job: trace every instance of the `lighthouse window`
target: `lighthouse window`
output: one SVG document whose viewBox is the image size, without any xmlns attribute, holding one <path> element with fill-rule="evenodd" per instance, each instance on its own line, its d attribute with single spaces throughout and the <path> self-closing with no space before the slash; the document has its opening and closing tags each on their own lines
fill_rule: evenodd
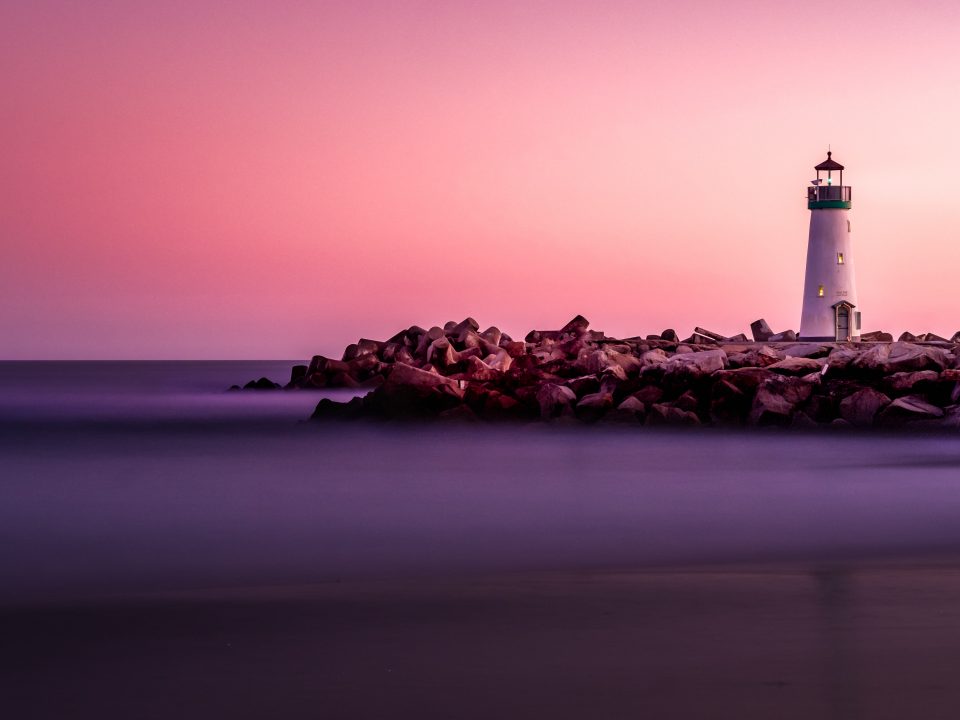
<svg viewBox="0 0 960 720">
<path fill-rule="evenodd" d="M 841 264 L 840 265 L 844 264 L 844 255 L 842 252 L 837 254 L 837 264 Z"/>
<path fill-rule="evenodd" d="M 824 287 L 823 285 L 819 285 L 818 290 L 818 297 L 824 297 Z"/>
<path fill-rule="evenodd" d="M 857 330 L 861 330 L 861 312 L 857 311 L 855 313 L 855 326 Z"/>
<path fill-rule="evenodd" d="M 850 231 L 851 233 L 851 222 L 848 218 L 847 223 L 848 234 Z"/>
</svg>

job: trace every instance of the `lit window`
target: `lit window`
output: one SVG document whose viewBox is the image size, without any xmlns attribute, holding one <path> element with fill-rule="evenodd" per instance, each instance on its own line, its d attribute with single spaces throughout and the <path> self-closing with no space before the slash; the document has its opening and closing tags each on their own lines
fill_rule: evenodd
<svg viewBox="0 0 960 720">
<path fill-rule="evenodd" d="M 844 254 L 841 252 L 837 254 L 837 264 L 841 264 L 840 265 L 844 264 Z"/>
<path fill-rule="evenodd" d="M 823 285 L 819 285 L 818 292 L 818 297 L 824 297 L 824 287 Z"/>
</svg>

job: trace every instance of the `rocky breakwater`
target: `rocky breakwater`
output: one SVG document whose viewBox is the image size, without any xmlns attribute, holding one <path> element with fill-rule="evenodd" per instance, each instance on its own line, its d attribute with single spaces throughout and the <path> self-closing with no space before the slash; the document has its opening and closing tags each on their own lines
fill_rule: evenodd
<svg viewBox="0 0 960 720">
<path fill-rule="evenodd" d="M 307 366 L 296 366 L 288 388 L 371 387 L 370 392 L 345 404 L 323 399 L 312 416 L 316 421 L 364 418 L 493 421 L 513 420 L 634 425 L 832 427 L 942 429 L 960 431 L 960 345 L 951 341 L 923 344 L 905 342 L 845 343 L 751 342 L 739 336 L 733 340 L 698 328 L 692 337 L 682 342 L 671 329 L 657 335 L 616 339 L 590 329 L 587 320 L 579 315 L 559 330 L 535 330 L 518 342 L 494 327 L 481 331 L 473 318 L 428 329 L 412 327 L 385 341 L 362 340 L 346 349 L 341 361 L 318 356 Z"/>
</svg>

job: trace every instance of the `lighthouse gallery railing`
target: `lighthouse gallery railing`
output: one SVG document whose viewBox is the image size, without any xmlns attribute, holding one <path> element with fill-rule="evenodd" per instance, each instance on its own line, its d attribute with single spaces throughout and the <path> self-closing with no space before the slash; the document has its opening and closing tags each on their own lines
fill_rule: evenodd
<svg viewBox="0 0 960 720">
<path fill-rule="evenodd" d="M 808 201 L 812 202 L 831 201 L 851 202 L 851 186 L 824 185 L 808 187 Z"/>
</svg>

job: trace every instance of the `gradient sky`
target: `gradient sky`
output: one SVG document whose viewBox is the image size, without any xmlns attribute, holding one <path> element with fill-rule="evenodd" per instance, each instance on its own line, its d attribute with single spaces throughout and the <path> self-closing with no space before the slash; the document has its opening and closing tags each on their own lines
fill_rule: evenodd
<svg viewBox="0 0 960 720">
<path fill-rule="evenodd" d="M 696 323 L 732 335 L 762 315 L 778 330 L 799 325 L 808 216 L 804 188 L 830 142 L 854 194 L 852 217 L 863 328 L 951 334 L 960 328 L 957 282 L 960 258 L 960 4 L 953 2 L 440 2 L 32 1 L 0 6 L 0 244 L 0 358 L 294 358 L 339 351 L 360 336 L 383 338 L 412 323 L 427 326 L 468 315 L 521 336 L 531 327 L 557 327 L 578 312 L 612 335 L 647 334 L 671 326 L 687 334 Z"/>
</svg>

